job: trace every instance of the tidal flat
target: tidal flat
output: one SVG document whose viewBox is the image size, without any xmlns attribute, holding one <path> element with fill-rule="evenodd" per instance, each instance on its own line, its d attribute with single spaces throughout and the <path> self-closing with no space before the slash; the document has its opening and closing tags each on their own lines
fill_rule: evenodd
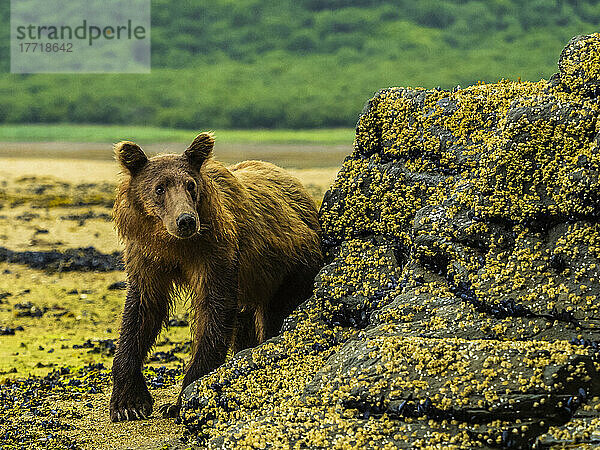
<svg viewBox="0 0 600 450">
<path fill-rule="evenodd" d="M 190 353 L 189 321 L 185 299 L 178 300 L 168 328 L 162 332 L 145 365 L 145 376 L 155 401 L 153 417 L 149 420 L 114 424 L 109 421 L 108 404 L 111 390 L 110 369 L 117 341 L 121 312 L 125 296 L 124 286 L 125 276 L 120 259 L 121 246 L 111 220 L 111 211 L 118 174 L 109 143 L 103 150 L 84 144 L 0 144 L 0 336 L 0 448 L 158 448 L 180 446 L 184 428 L 172 420 L 158 418 L 157 408 L 177 395 L 185 363 Z M 271 147 L 262 153 L 256 148 L 246 153 L 242 146 L 224 148 L 220 155 L 218 146 L 215 157 L 228 163 L 250 158 L 270 160 L 288 168 L 306 185 L 318 204 L 336 175 L 343 153 L 336 148 L 324 159 L 327 148 L 302 150 L 301 145 L 283 146 L 278 153 Z M 170 151 L 184 150 L 172 145 Z"/>
</svg>

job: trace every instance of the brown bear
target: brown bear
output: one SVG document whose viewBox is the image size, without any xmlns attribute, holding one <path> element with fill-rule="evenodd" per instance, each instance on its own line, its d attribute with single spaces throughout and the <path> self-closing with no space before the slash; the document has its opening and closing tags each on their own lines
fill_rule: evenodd
<svg viewBox="0 0 600 450">
<path fill-rule="evenodd" d="M 182 392 L 188 385 L 224 362 L 228 348 L 237 351 L 255 345 L 278 333 L 285 318 L 304 299 L 311 295 L 314 278 L 322 263 L 317 209 L 310 195 L 298 180 L 276 165 L 259 161 L 246 161 L 228 168 L 211 158 L 215 139 L 210 133 L 201 133 L 182 154 L 159 155 L 148 159 L 140 147 L 132 142 L 121 142 L 115 145 L 116 158 L 121 165 L 124 176 L 119 186 L 113 213 L 117 230 L 125 245 L 124 258 L 127 274 L 127 291 L 118 346 L 112 367 L 113 389 L 110 405 L 110 416 L 112 421 L 142 419 L 152 414 L 153 402 L 142 374 L 142 364 L 157 335 L 167 320 L 175 292 L 186 289 L 192 294 L 191 308 L 193 312 L 193 351 L 183 379 Z M 178 415 L 181 402 L 181 393 L 176 404 L 162 407 L 163 415 L 172 417 Z"/>
</svg>

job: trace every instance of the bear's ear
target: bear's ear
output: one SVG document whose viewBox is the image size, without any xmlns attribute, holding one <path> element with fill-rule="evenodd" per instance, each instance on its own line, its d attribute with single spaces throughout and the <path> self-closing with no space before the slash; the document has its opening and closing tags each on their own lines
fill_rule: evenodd
<svg viewBox="0 0 600 450">
<path fill-rule="evenodd" d="M 197 136 L 185 151 L 184 154 L 193 167 L 199 169 L 206 160 L 211 156 L 214 145 L 214 137 L 212 133 L 208 132 L 203 132 Z"/>
<path fill-rule="evenodd" d="M 128 141 L 123 141 L 114 145 L 114 150 L 116 159 L 121 165 L 125 169 L 132 175 L 134 175 L 141 170 L 148 160 L 148 158 L 140 147 L 135 143 Z"/>
</svg>

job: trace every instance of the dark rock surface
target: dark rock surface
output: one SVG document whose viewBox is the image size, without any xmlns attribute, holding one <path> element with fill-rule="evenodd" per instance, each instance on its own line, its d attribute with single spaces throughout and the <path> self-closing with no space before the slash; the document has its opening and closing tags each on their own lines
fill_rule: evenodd
<svg viewBox="0 0 600 450">
<path fill-rule="evenodd" d="M 118 281 L 113 283 L 112 283 L 109 285 L 107 289 L 110 290 L 122 290 L 126 289 L 127 285 L 125 281 Z"/>
<path fill-rule="evenodd" d="M 77 349 L 88 349 L 86 353 L 101 353 L 107 356 L 113 356 L 116 350 L 116 344 L 114 339 L 88 339 L 81 344 L 76 344 L 71 347 Z"/>
<path fill-rule="evenodd" d="M 378 448 L 552 447 L 565 444 L 592 445 L 599 442 L 600 370 L 600 223 L 600 125 L 600 35 L 574 37 L 560 55 L 558 75 L 536 83 L 503 81 L 450 91 L 401 88 L 384 89 L 368 102 L 357 126 L 355 146 L 323 202 L 321 213 L 327 262 L 317 278 L 314 294 L 287 320 L 280 335 L 253 349 L 244 351 L 187 389 L 182 416 L 193 444 L 227 448 L 246 445 L 260 448 L 284 446 Z"/>
<path fill-rule="evenodd" d="M 18 331 L 23 331 L 24 328 L 21 326 L 17 326 L 16 328 L 12 328 L 7 326 L 0 326 L 0 336 L 5 335 L 15 335 L 15 332 Z"/>
<path fill-rule="evenodd" d="M 35 208 L 75 206 L 100 205 L 108 207 L 113 207 L 115 185 L 108 183 L 89 183 L 75 184 L 56 180 L 50 177 L 38 176 L 25 176 L 17 179 L 14 185 L 0 185 L 0 205 L 12 207 L 28 204 Z M 37 213 L 27 212 L 16 218 L 20 220 L 29 221 L 39 216 Z M 93 218 L 105 219 L 107 217 L 102 214 L 96 217 L 64 217 L 65 220 L 85 220 Z"/>
<path fill-rule="evenodd" d="M 15 251 L 4 247 L 0 247 L 0 262 L 4 261 L 16 264 L 23 264 L 35 269 L 43 269 L 51 271 L 65 272 L 74 271 L 98 271 L 102 272 L 118 270 L 123 270 L 123 266 L 120 253 L 104 254 L 92 247 L 79 248 L 75 249 L 68 249 L 63 252 L 57 250 L 45 251 Z"/>
<path fill-rule="evenodd" d="M 61 216 L 61 220 L 77 221 L 80 227 L 81 226 L 85 225 L 86 221 L 92 219 L 98 219 L 110 222 L 111 218 L 110 214 L 104 213 L 97 213 L 91 210 L 85 213 L 81 214 L 70 214 Z"/>
<path fill-rule="evenodd" d="M 13 309 L 15 312 L 15 317 L 37 317 L 37 318 L 41 317 L 48 311 L 48 307 L 41 307 L 30 302 L 21 302 L 14 305 Z"/>
</svg>

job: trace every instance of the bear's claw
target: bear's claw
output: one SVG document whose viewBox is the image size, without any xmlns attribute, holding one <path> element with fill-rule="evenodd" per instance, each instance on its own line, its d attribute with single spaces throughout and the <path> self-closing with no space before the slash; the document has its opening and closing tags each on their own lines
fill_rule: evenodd
<svg viewBox="0 0 600 450">
<path fill-rule="evenodd" d="M 163 418 L 175 418 L 179 417 L 180 411 L 180 405 L 167 403 L 160 407 L 159 411 L 161 414 Z"/>
<path fill-rule="evenodd" d="M 151 414 L 151 407 L 148 403 L 137 407 L 131 407 L 116 409 L 111 411 L 111 420 L 114 422 L 124 421 L 143 420 L 148 418 Z"/>
<path fill-rule="evenodd" d="M 114 422 L 124 421 L 141 420 L 146 419 L 150 416 L 151 412 L 151 407 L 148 403 L 137 407 L 125 407 L 118 409 L 111 410 L 111 420 Z"/>
<path fill-rule="evenodd" d="M 146 419 L 152 414 L 153 404 L 153 400 L 144 384 L 143 388 L 127 390 L 124 394 L 121 390 L 114 391 L 110 403 L 110 417 L 112 422 L 139 420 Z"/>
</svg>

